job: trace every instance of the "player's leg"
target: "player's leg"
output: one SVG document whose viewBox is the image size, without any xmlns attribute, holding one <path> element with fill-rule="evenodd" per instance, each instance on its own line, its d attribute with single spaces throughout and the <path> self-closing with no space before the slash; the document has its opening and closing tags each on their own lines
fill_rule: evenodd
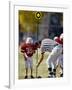
<svg viewBox="0 0 72 90">
<path fill-rule="evenodd" d="M 58 55 L 54 55 L 54 58 L 52 62 L 53 66 L 53 74 L 55 78 L 56 76 L 56 71 L 57 61 Z"/>
<path fill-rule="evenodd" d="M 31 68 L 31 78 L 34 78 L 33 73 L 33 68 Z"/>
<path fill-rule="evenodd" d="M 59 70 L 63 69 L 61 68 L 63 61 L 62 63 L 63 59 L 62 61 L 62 55 L 61 54 L 59 55 L 55 54 L 53 58 L 54 58 L 52 62 L 53 64 L 53 69 L 54 77 L 56 77 L 56 75 L 59 71 Z M 56 73 L 56 70 L 58 67 L 58 71 Z"/>
<path fill-rule="evenodd" d="M 51 71 L 50 72 L 52 77 L 55 77 L 56 71 L 55 64 L 55 60 L 57 60 L 57 55 L 58 57 L 57 52 L 57 47 L 55 47 L 50 54 L 48 58 L 48 64 L 51 69 Z"/>
<path fill-rule="evenodd" d="M 52 70 L 53 68 L 53 77 L 56 77 L 56 59 L 52 61 L 53 66 Z"/>
<path fill-rule="evenodd" d="M 28 68 L 26 68 L 26 74 L 25 78 L 28 78 Z"/>
<path fill-rule="evenodd" d="M 63 54 L 61 54 L 58 59 L 58 65 L 60 65 L 61 71 L 62 71 L 60 77 L 63 77 Z"/>
<path fill-rule="evenodd" d="M 63 77 L 63 59 L 61 62 L 61 66 L 62 72 L 60 76 L 61 77 Z"/>
<path fill-rule="evenodd" d="M 25 79 L 28 78 L 28 68 L 29 64 L 28 66 L 28 60 L 25 60 L 25 64 L 26 72 Z"/>
<path fill-rule="evenodd" d="M 52 55 L 49 55 L 47 61 L 48 70 L 49 74 L 48 72 L 48 77 L 53 77 L 52 65 L 52 59 L 53 59 Z"/>
<path fill-rule="evenodd" d="M 29 59 L 29 61 L 31 72 L 31 78 L 35 78 L 33 76 L 33 61 L 31 56 Z"/>
</svg>

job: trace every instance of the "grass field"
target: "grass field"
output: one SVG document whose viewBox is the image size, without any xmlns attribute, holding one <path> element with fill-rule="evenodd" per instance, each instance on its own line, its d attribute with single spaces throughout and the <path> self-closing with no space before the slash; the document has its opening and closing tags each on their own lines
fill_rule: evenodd
<svg viewBox="0 0 72 90">
<path fill-rule="evenodd" d="M 44 59 L 38 68 L 37 72 L 37 76 L 43 76 L 41 77 L 46 78 L 48 75 L 48 69 L 46 64 L 46 60 L 49 54 L 50 53 L 45 53 Z M 19 69 L 18 67 L 19 73 L 18 72 L 19 79 L 24 79 L 25 73 L 25 64 L 23 55 L 19 52 L 19 63 L 18 61 Z M 32 59 L 33 57 L 33 76 L 36 77 L 36 64 L 38 61 L 39 60 L 40 60 L 41 55 L 40 54 L 40 50 L 36 51 L 37 52 L 33 55 Z M 30 74 L 30 70 L 28 71 L 29 73 L 28 77 Z"/>
<path fill-rule="evenodd" d="M 38 68 L 37 71 L 37 76 L 41 76 L 43 78 L 47 78 L 48 76 L 48 70 L 46 62 L 47 58 L 49 54 L 49 52 L 46 52 L 44 56 L 44 58 L 42 62 Z M 22 79 L 24 79 L 25 73 L 25 63 L 24 58 L 20 51 L 19 52 L 19 57 L 18 61 L 19 59 L 18 63 L 18 67 L 19 65 L 18 70 L 18 75 L 19 77 L 17 78 Z M 37 52 L 33 55 L 32 59 L 33 57 L 33 75 L 36 79 L 36 63 L 40 60 L 41 54 L 39 53 L 41 53 L 39 49 L 38 51 L 35 51 Z M 60 77 L 60 74 L 59 69 L 61 68 L 58 67 L 56 75 L 58 77 Z M 28 76 L 30 76 L 30 70 L 29 69 L 28 73 L 29 71 Z"/>
</svg>

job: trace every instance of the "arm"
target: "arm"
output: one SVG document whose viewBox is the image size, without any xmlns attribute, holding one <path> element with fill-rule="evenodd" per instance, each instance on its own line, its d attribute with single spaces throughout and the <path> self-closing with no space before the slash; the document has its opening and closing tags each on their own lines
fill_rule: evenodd
<svg viewBox="0 0 72 90">
<path fill-rule="evenodd" d="M 21 52 L 24 53 L 24 51 L 25 50 L 21 49 Z"/>
<path fill-rule="evenodd" d="M 41 53 L 41 57 L 39 62 L 38 62 L 37 66 L 38 68 L 41 62 L 42 62 L 44 57 L 44 53 Z"/>
<path fill-rule="evenodd" d="M 23 53 L 24 55 L 25 49 L 25 44 L 24 43 L 20 46 L 20 50 L 22 54 Z"/>
</svg>

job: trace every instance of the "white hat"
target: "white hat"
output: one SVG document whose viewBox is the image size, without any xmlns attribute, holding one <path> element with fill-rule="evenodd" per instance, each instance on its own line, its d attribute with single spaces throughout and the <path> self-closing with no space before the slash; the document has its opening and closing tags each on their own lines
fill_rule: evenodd
<svg viewBox="0 0 72 90">
<path fill-rule="evenodd" d="M 33 43 L 33 39 L 31 37 L 27 37 L 26 42 L 27 43 Z"/>
</svg>

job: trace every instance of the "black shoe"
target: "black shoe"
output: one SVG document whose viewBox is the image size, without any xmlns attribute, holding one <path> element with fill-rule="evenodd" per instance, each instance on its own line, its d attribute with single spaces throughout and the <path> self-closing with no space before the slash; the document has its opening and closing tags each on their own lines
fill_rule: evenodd
<svg viewBox="0 0 72 90">
<path fill-rule="evenodd" d="M 36 77 L 39 78 L 43 78 L 40 76 Z"/>
<path fill-rule="evenodd" d="M 52 72 L 49 73 L 51 76 L 55 74 Z"/>
<path fill-rule="evenodd" d="M 54 71 L 53 75 L 56 76 L 56 73 Z"/>
<path fill-rule="evenodd" d="M 48 78 L 53 78 L 53 76 L 48 76 Z"/>
<path fill-rule="evenodd" d="M 31 78 L 35 78 L 32 76 L 31 74 Z"/>
<path fill-rule="evenodd" d="M 53 69 L 53 74 L 55 78 L 56 76 L 56 69 Z"/>
<path fill-rule="evenodd" d="M 63 77 L 63 73 L 59 76 L 62 77 Z"/>
<path fill-rule="evenodd" d="M 26 79 L 29 77 L 27 76 L 23 77 Z"/>
<path fill-rule="evenodd" d="M 51 73 L 52 69 L 51 67 L 47 69 L 49 70 L 47 71 L 50 71 Z"/>
<path fill-rule="evenodd" d="M 53 69 L 54 74 L 56 71 L 56 69 Z"/>
<path fill-rule="evenodd" d="M 48 78 L 53 78 L 54 73 L 52 72 L 50 72 Z"/>
</svg>

